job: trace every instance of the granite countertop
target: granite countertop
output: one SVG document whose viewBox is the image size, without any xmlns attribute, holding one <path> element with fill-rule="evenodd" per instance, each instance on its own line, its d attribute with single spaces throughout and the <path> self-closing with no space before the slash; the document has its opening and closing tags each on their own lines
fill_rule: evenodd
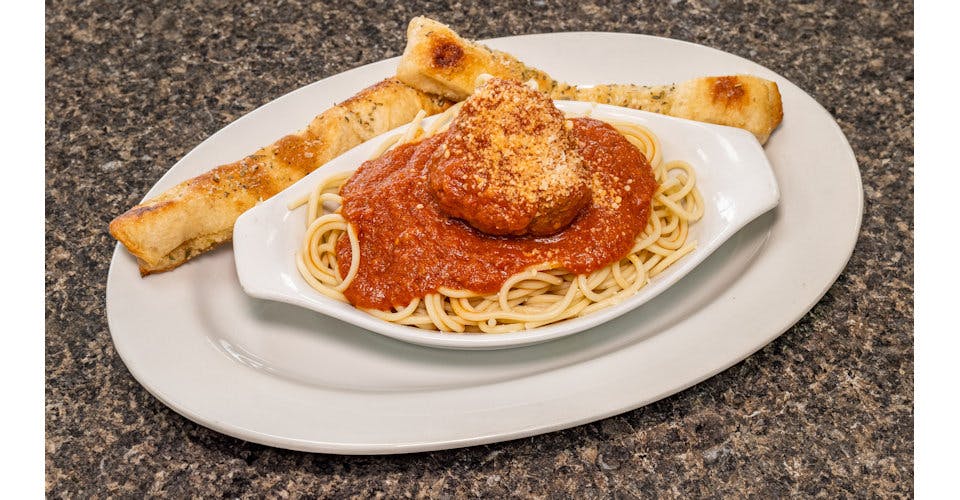
<svg viewBox="0 0 960 500">
<path fill-rule="evenodd" d="M 913 15 L 911 2 L 745 1 L 734 5 L 716 0 L 625 3 L 618 7 L 591 1 L 560 5 L 540 0 L 504 3 L 487 9 L 468 2 L 359 2 L 355 5 L 281 0 L 249 6 L 227 1 L 144 2 L 79 0 L 46 3 L 46 492 L 52 496 L 222 495 L 419 496 L 647 496 L 794 495 L 913 496 Z M 587 425 L 515 441 L 448 451 L 381 457 L 347 457 L 287 451 L 244 442 L 199 426 L 168 409 L 133 379 L 112 345 L 105 312 L 105 288 L 113 241 L 105 229 L 112 218 L 137 202 L 167 169 L 203 139 L 254 108 L 298 87 L 357 66 L 400 54 L 407 20 L 420 13 L 440 19 L 471 38 L 579 30 L 643 33 L 691 41 L 740 55 L 776 71 L 809 93 L 834 116 L 853 147 L 863 176 L 866 206 L 859 241 L 847 267 L 825 297 L 789 331 L 746 360 L 696 386 L 651 405 Z"/>
</svg>

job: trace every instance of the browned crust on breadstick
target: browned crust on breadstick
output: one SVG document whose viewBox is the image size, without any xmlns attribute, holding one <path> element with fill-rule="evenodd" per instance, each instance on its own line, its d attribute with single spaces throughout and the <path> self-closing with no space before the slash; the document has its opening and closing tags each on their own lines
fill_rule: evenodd
<svg viewBox="0 0 960 500">
<path fill-rule="evenodd" d="M 233 223 L 243 212 L 287 187 L 336 156 L 369 139 L 411 121 L 419 110 L 434 114 L 446 109 L 450 103 L 444 99 L 412 88 L 391 77 L 365 89 L 356 95 L 318 115 L 305 129 L 287 136 L 239 161 L 224 165 L 174 186 L 163 193 L 139 204 L 113 220 L 109 227 L 110 233 L 137 257 L 142 275 L 169 270 L 231 239 Z"/>
<path fill-rule="evenodd" d="M 554 80 L 543 71 L 527 66 L 509 54 L 464 39 L 448 27 L 436 21 L 423 17 L 416 17 L 408 25 L 407 44 L 396 76 L 407 84 L 424 91 L 439 94 L 454 100 L 463 100 L 472 93 L 478 76 L 485 73 L 498 77 L 522 81 L 535 80 L 541 89 L 555 99 L 577 100 L 616 105 L 700 121 L 742 128 L 754 134 L 761 143 L 765 143 L 771 133 L 780 123 L 783 115 L 781 97 L 776 83 L 751 75 L 734 75 L 700 78 L 669 85 L 650 86 L 614 84 L 578 87 Z"/>
</svg>

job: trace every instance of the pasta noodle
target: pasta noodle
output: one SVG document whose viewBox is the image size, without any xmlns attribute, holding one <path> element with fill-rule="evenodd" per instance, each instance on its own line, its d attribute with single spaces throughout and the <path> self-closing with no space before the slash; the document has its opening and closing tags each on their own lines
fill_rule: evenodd
<svg viewBox="0 0 960 500">
<path fill-rule="evenodd" d="M 704 202 L 696 186 L 695 172 L 690 164 L 682 161 L 664 161 L 659 140 L 655 134 L 643 126 L 607 120 L 648 159 L 658 185 L 646 227 L 638 236 L 630 252 L 618 261 L 591 273 L 579 275 L 548 265 L 534 266 L 507 279 L 496 294 L 478 294 L 470 291 L 441 288 L 435 293 L 414 299 L 408 305 L 389 311 L 362 309 L 368 313 L 385 321 L 447 332 L 505 333 L 529 329 L 584 315 L 618 303 L 637 292 L 654 277 L 695 249 L 696 242 L 688 240 L 689 226 L 701 218 L 704 212 Z M 299 272 L 312 287 L 330 298 L 346 302 L 343 292 L 350 284 L 363 260 L 355 230 L 339 213 L 339 190 L 353 172 L 347 172 L 332 176 L 319 183 L 312 192 L 289 206 L 291 210 L 307 204 L 307 229 L 296 259 Z M 397 145 L 423 139 L 446 129 L 459 111 L 459 104 L 446 111 L 425 128 L 420 125 L 425 113 L 420 113 L 405 133 L 387 139 L 373 157 L 378 157 Z M 345 233 L 351 244 L 350 269 L 342 280 L 336 257 L 336 243 Z"/>
</svg>

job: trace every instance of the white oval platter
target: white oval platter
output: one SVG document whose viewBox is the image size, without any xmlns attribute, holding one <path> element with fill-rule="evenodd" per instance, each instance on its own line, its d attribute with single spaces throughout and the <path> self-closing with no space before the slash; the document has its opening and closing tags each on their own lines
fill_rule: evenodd
<svg viewBox="0 0 960 500">
<path fill-rule="evenodd" d="M 858 165 L 845 137 L 831 116 L 811 97 L 784 78 L 748 60 L 697 44 L 640 35 L 611 33 L 560 33 L 501 38 L 486 42 L 563 80 L 584 84 L 612 82 L 658 84 L 707 75 L 750 73 L 778 82 L 783 99 L 785 119 L 764 147 L 781 190 L 780 205 L 745 226 L 681 281 L 637 309 L 577 335 L 518 349 L 474 351 L 425 348 L 379 335 L 304 308 L 249 297 L 241 290 L 229 245 L 170 272 L 141 279 L 134 259 L 122 248 L 115 250 L 107 285 L 107 316 L 116 349 L 133 376 L 153 395 L 183 416 L 220 432 L 249 441 L 298 450 L 356 454 L 400 453 L 466 446 L 518 438 L 579 425 L 643 406 L 704 380 L 747 357 L 783 333 L 816 304 L 844 268 L 858 235 L 864 205 Z M 207 139 L 175 165 L 148 193 L 147 197 L 219 164 L 230 162 L 305 125 L 315 114 L 394 72 L 398 60 L 390 59 L 335 75 L 283 96 L 285 114 L 273 102 L 250 113 Z"/>
</svg>

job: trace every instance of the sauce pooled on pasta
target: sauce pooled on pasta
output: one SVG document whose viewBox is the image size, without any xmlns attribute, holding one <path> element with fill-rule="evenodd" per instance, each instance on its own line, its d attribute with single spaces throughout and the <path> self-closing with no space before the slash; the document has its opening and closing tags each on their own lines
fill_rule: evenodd
<svg viewBox="0 0 960 500">
<path fill-rule="evenodd" d="M 432 180 L 439 170 L 437 160 L 455 157 L 455 149 L 469 142 L 450 136 L 459 130 L 456 122 L 446 131 L 417 143 L 401 145 L 379 158 L 365 162 L 341 188 L 343 217 L 357 229 L 361 259 L 356 277 L 343 294 L 357 307 L 385 310 L 408 305 L 412 300 L 436 292 L 440 287 L 484 293 L 495 293 L 509 277 L 534 265 L 551 263 L 577 274 L 588 273 L 615 262 L 627 254 L 646 225 L 656 184 L 650 165 L 644 156 L 610 124 L 589 118 L 576 118 L 563 121 L 561 134 L 553 140 L 564 149 L 566 166 L 558 167 L 557 152 L 539 152 L 549 157 L 538 168 L 570 170 L 556 175 L 577 172 L 578 180 L 557 180 L 551 175 L 544 176 L 546 185 L 563 185 L 563 196 L 550 196 L 551 191 L 526 197 L 525 188 L 486 197 L 497 200 L 523 199 L 512 215 L 499 216 L 486 205 L 475 205 L 485 196 L 482 190 L 469 191 L 462 200 L 437 194 L 437 183 L 451 185 L 458 180 Z M 349 239 L 344 234 L 337 243 L 337 259 L 342 277 L 347 275 L 352 257 Z M 477 228 L 497 225 L 514 227 L 507 234 L 524 234 L 511 236 L 490 234 Z M 468 98 L 456 121 L 476 119 Z M 468 163 L 450 162 L 450 170 L 465 169 Z M 536 130 L 543 124 L 523 124 L 524 129 Z M 493 135 L 509 136 L 502 125 Z M 541 209 L 530 212 L 526 199 Z M 527 176 L 527 172 L 516 170 L 507 175 Z M 452 151 L 448 157 L 442 149 L 445 145 Z M 476 134 L 479 129 L 471 124 L 469 131 Z M 514 155 L 530 160 L 523 151 Z M 557 228 L 557 220 L 570 218 Z M 492 113 L 486 120 L 495 120 L 498 114 Z M 537 222 L 537 216 L 547 215 L 543 222 Z M 554 123 L 545 125 L 555 133 Z M 545 228 L 540 236 L 537 228 Z"/>
</svg>

